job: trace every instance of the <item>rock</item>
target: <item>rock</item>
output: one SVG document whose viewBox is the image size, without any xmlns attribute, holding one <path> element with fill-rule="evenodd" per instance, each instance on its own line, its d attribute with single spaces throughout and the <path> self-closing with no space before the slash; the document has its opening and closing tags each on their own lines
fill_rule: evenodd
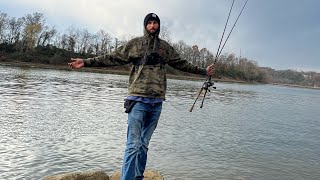
<svg viewBox="0 0 320 180">
<path fill-rule="evenodd" d="M 161 176 L 160 172 L 153 170 L 146 170 L 144 173 L 144 180 L 164 180 L 163 176 Z M 114 173 L 111 177 L 110 175 L 110 180 L 120 180 L 121 173 L 119 172 Z"/>
<path fill-rule="evenodd" d="M 44 177 L 43 180 L 120 180 L 121 173 L 119 171 L 113 174 L 113 175 L 109 177 L 105 172 L 101 170 L 96 170 L 98 171 L 91 171 L 79 172 L 67 173 L 49 176 Z M 144 180 L 164 180 L 163 176 L 161 176 L 160 172 L 153 170 L 146 170 L 144 173 Z"/>
<path fill-rule="evenodd" d="M 99 170 L 100 171 L 94 171 L 78 172 L 68 173 L 55 175 L 44 177 L 43 180 L 109 180 L 109 176 L 103 171 Z"/>
</svg>

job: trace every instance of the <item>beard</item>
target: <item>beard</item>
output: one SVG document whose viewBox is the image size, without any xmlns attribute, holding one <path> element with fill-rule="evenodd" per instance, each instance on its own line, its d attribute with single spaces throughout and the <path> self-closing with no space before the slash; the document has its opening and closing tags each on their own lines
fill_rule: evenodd
<svg viewBox="0 0 320 180">
<path fill-rule="evenodd" d="M 153 35 L 155 35 L 158 31 L 158 29 L 149 29 L 151 30 L 147 30 L 148 34 Z"/>
</svg>

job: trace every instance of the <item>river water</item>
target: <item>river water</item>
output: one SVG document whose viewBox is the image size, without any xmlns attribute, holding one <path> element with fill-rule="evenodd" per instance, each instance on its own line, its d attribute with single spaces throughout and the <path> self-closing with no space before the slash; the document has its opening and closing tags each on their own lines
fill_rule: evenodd
<svg viewBox="0 0 320 180">
<path fill-rule="evenodd" d="M 217 89 L 208 94 L 202 109 L 199 108 L 201 98 L 191 114 L 189 110 L 202 83 L 201 81 L 169 80 L 167 96 L 158 126 L 150 142 L 147 169 L 156 169 L 167 179 L 282 179 L 320 179 L 320 90 L 266 85 L 250 85 L 216 82 Z M 121 169 L 123 153 L 125 147 L 127 118 L 123 108 L 123 100 L 127 94 L 128 76 L 71 71 L 24 68 L 0 66 L 0 179 L 37 179 L 49 175 L 66 172 L 102 169 L 109 175 Z"/>
</svg>

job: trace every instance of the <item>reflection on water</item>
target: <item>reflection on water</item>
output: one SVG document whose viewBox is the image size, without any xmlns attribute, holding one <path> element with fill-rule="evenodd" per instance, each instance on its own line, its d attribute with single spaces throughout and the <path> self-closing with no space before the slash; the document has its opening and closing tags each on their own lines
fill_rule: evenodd
<svg viewBox="0 0 320 180">
<path fill-rule="evenodd" d="M 263 85 L 248 85 L 240 84 L 216 83 L 217 89 L 210 92 L 206 97 L 203 109 L 199 108 L 202 98 L 199 99 L 192 113 L 189 110 L 203 82 L 196 81 L 168 80 L 168 90 L 166 100 L 159 124 L 150 144 L 148 167 L 162 172 L 166 179 L 319 179 L 320 145 L 318 139 L 320 132 L 319 112 L 320 92 L 315 90 Z M 46 175 L 73 171 L 93 169 L 103 169 L 109 174 L 120 170 L 126 135 L 126 115 L 123 111 L 123 100 L 126 96 L 127 90 L 127 76 L 80 72 L 16 68 L 0 66 L 0 144 L 0 179 L 38 179 Z"/>
</svg>

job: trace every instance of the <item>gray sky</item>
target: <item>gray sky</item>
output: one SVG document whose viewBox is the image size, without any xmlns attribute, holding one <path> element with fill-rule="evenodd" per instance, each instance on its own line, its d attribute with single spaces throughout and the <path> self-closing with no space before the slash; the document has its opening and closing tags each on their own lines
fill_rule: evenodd
<svg viewBox="0 0 320 180">
<path fill-rule="evenodd" d="M 183 40 L 189 45 L 197 44 L 200 48 L 207 47 L 211 52 L 216 53 L 232 0 L 119 0 L 0 0 L 0 12 L 6 13 L 11 17 L 21 17 L 27 14 L 39 12 L 44 14 L 48 25 L 56 27 L 59 31 L 63 31 L 68 27 L 73 26 L 88 29 L 92 34 L 103 28 L 113 36 L 121 37 L 123 35 L 142 35 L 143 29 L 142 23 L 145 15 L 150 12 L 154 12 L 159 15 L 162 24 L 169 28 L 171 38 L 174 43 Z M 238 57 L 241 49 L 241 56 L 257 62 L 259 66 L 264 66 L 276 69 L 289 69 L 320 72 L 320 10 L 320 1 L 316 0 L 249 0 L 245 9 L 230 37 L 222 53 L 235 53 Z M 245 0 L 236 0 L 227 31 L 230 30 Z"/>
</svg>

